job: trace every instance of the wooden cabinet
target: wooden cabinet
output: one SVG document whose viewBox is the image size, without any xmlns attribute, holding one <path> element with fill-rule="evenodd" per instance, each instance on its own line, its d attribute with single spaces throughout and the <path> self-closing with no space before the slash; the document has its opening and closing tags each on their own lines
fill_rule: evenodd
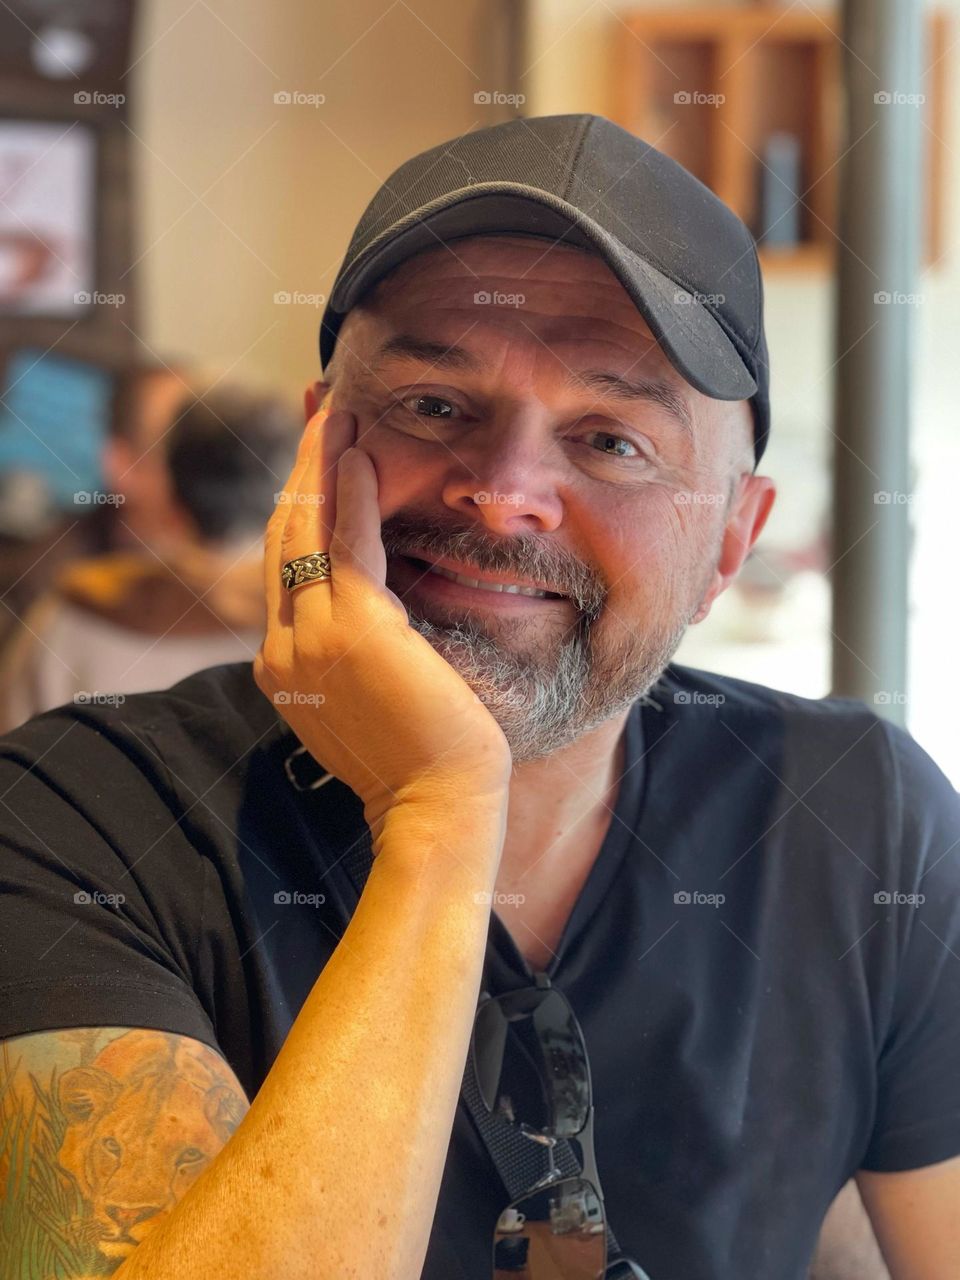
<svg viewBox="0 0 960 1280">
<path fill-rule="evenodd" d="M 838 165 L 841 149 L 842 112 L 840 18 L 834 11 L 815 12 L 805 6 L 789 9 L 763 4 L 740 8 L 721 7 L 630 11 L 619 14 L 611 35 L 611 118 L 683 164 L 735 210 L 758 239 L 763 269 L 830 269 L 834 260 Z M 927 14 L 921 111 L 923 115 L 924 265 L 936 264 L 943 252 L 943 187 L 947 29 L 947 15 L 937 12 Z M 762 188 L 773 134 L 794 139 L 798 160 L 797 203 L 795 235 L 789 244 L 774 245 L 763 241 Z"/>
</svg>

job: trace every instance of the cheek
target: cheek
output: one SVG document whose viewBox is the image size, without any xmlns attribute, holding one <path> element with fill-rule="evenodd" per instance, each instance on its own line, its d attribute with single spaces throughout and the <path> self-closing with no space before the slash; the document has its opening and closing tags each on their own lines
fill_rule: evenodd
<svg viewBox="0 0 960 1280">
<path fill-rule="evenodd" d="M 696 517 L 688 508 L 674 500 L 674 491 L 664 486 L 645 491 L 638 500 L 620 512 L 615 528 L 622 530 L 619 560 L 622 565 L 634 566 L 629 572 L 632 577 L 654 576 L 659 578 L 679 573 L 695 550 L 697 535 Z"/>
<path fill-rule="evenodd" d="M 713 512 L 676 503 L 670 490 L 658 490 L 644 495 L 643 500 L 621 511 L 617 520 L 608 523 L 609 534 L 601 562 L 608 580 L 616 584 L 611 590 L 611 604 L 619 594 L 624 603 L 624 614 L 633 617 L 639 611 L 657 616 L 681 611 L 687 607 L 698 590 L 715 537 Z"/>
<path fill-rule="evenodd" d="M 436 502 L 442 484 L 441 461 L 437 461 L 435 479 L 431 466 L 431 456 L 437 458 L 434 450 L 376 425 L 364 429 L 362 420 L 358 427 L 357 445 L 369 455 L 376 469 L 378 485 L 378 502 L 382 521 L 406 506 L 426 509 Z"/>
</svg>

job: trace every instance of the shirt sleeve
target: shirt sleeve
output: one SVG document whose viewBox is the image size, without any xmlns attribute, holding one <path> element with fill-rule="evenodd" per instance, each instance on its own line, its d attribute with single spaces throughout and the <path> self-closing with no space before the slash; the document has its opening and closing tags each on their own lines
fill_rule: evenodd
<svg viewBox="0 0 960 1280">
<path fill-rule="evenodd" d="M 45 1030 L 83 1026 L 140 1026 L 192 1036 L 216 1048 L 215 1030 L 194 982 L 194 948 L 202 918 L 203 863 L 178 824 L 165 769 L 149 745 L 149 727 L 125 725 L 122 706 L 86 708 L 70 705 L 40 715 L 0 738 L 0 1039 Z"/>
<path fill-rule="evenodd" d="M 890 1173 L 929 1165 L 960 1155 L 960 797 L 934 762 L 904 731 L 887 725 L 898 781 L 895 790 L 900 817 L 900 884 L 882 887 L 892 897 L 879 927 L 889 928 L 896 939 L 896 975 L 890 1017 L 878 1060 L 875 1124 L 862 1169 Z"/>
</svg>

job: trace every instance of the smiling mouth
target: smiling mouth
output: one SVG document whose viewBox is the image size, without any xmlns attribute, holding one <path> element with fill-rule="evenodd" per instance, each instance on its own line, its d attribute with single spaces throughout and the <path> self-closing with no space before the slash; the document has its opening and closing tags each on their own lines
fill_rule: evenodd
<svg viewBox="0 0 960 1280">
<path fill-rule="evenodd" d="M 451 599 L 454 595 L 495 596 L 505 599 L 553 602 L 564 601 L 568 598 L 556 593 L 532 588 L 480 581 L 467 574 L 459 574 L 408 555 L 400 555 L 394 558 L 394 563 L 401 563 L 416 571 L 420 575 L 414 585 L 419 586 L 426 584 L 431 591 L 443 592 L 450 591 Z"/>
</svg>

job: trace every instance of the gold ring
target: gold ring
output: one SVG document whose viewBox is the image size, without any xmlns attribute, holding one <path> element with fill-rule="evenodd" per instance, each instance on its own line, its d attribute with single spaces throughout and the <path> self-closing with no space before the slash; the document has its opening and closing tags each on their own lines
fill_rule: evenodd
<svg viewBox="0 0 960 1280">
<path fill-rule="evenodd" d="M 329 581 L 332 577 L 329 553 L 317 552 L 295 558 L 285 563 L 282 567 L 281 575 L 283 584 L 288 591 L 292 591 L 305 584 L 316 581 Z"/>
</svg>

